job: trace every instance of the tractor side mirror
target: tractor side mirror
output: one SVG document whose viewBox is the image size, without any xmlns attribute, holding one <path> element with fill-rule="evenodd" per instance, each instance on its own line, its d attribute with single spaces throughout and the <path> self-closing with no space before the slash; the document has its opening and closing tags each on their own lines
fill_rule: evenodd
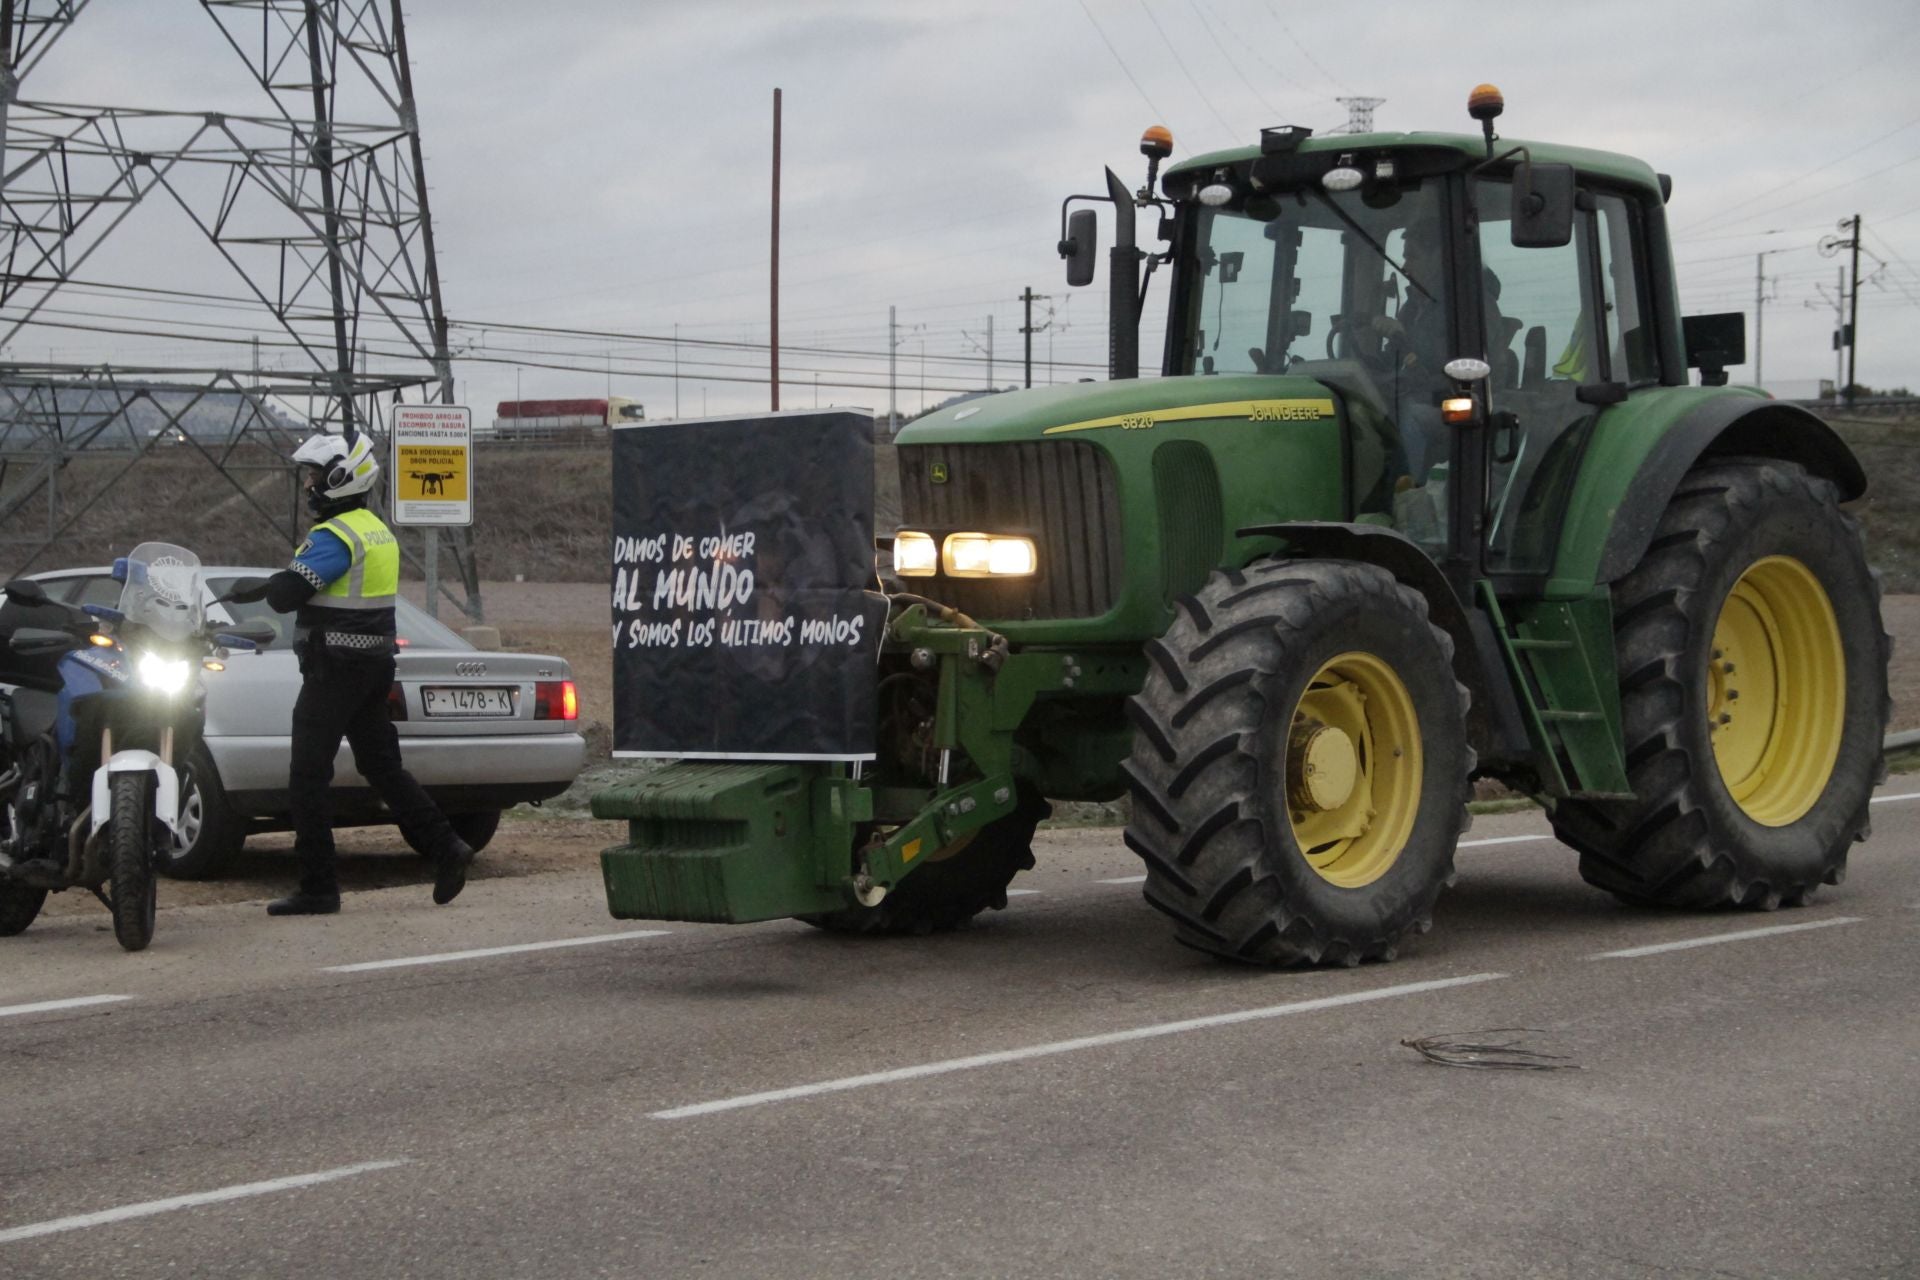
<svg viewBox="0 0 1920 1280">
<path fill-rule="evenodd" d="M 1512 188 L 1510 239 L 1515 248 L 1549 248 L 1565 246 L 1572 241 L 1575 200 L 1575 175 L 1571 164 L 1535 164 L 1528 161 L 1515 172 Z"/>
<path fill-rule="evenodd" d="M 1744 335 L 1745 315 L 1742 311 L 1683 317 L 1683 335 L 1688 367 L 1702 369 L 1702 385 L 1726 385 L 1726 367 L 1745 363 Z"/>
<path fill-rule="evenodd" d="M 1087 208 L 1071 213 L 1068 218 L 1066 238 L 1060 241 L 1058 247 L 1060 255 L 1067 263 L 1067 284 L 1073 287 L 1085 286 L 1093 281 L 1096 267 L 1097 223 L 1095 211 Z"/>
</svg>

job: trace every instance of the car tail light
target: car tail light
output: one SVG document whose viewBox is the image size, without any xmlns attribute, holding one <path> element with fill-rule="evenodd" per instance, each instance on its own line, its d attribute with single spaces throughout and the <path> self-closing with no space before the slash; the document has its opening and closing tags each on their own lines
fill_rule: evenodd
<svg viewBox="0 0 1920 1280">
<path fill-rule="evenodd" d="M 391 685 L 387 699 L 390 721 L 397 722 L 403 722 L 408 719 L 406 701 L 403 687 L 396 681 Z"/>
<path fill-rule="evenodd" d="M 578 703 L 576 687 L 573 681 L 537 682 L 535 686 L 535 719 L 573 721 L 578 718 Z"/>
</svg>

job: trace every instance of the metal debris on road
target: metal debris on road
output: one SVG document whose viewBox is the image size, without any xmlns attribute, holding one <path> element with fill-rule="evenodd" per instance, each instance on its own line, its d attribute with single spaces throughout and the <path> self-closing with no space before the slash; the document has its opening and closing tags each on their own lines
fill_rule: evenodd
<svg viewBox="0 0 1920 1280">
<path fill-rule="evenodd" d="M 1431 1036 L 1402 1038 L 1400 1044 L 1415 1051 L 1428 1061 L 1442 1066 L 1494 1070 L 1582 1070 L 1565 1056 L 1522 1047 L 1519 1036 L 1544 1034 L 1536 1029 L 1520 1028 L 1496 1028 L 1472 1033 L 1443 1033 Z M 1472 1039 L 1468 1037 L 1513 1036 L 1506 1040 Z"/>
</svg>

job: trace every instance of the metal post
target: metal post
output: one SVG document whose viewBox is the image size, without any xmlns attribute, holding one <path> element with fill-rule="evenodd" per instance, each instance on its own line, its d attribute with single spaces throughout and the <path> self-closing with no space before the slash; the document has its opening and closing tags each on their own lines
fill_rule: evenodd
<svg viewBox="0 0 1920 1280">
<path fill-rule="evenodd" d="M 673 327 L 673 348 L 674 389 L 675 403 L 674 415 L 677 420 L 681 416 L 680 397 L 680 380 L 678 358 L 678 326 L 677 321 Z"/>
<path fill-rule="evenodd" d="M 399 117 L 407 132 L 416 181 L 421 241 L 424 252 L 429 318 L 434 344 L 432 363 L 440 382 L 440 402 L 449 405 L 456 403 L 448 338 L 448 323 L 444 310 L 424 169 L 424 161 L 400 0 L 392 0 L 391 9 L 397 82 L 401 93 Z M 439 573 L 439 536 L 436 527 L 424 528 L 424 564 L 426 607 L 429 616 L 438 619 Z M 484 620 L 476 568 L 470 556 L 461 575 L 468 619 L 476 624 Z"/>
<path fill-rule="evenodd" d="M 437 620 L 438 616 L 437 600 L 439 589 L 438 558 L 439 548 L 438 530 L 430 525 L 423 529 L 424 543 L 425 608 L 428 616 Z"/>
<path fill-rule="evenodd" d="M 1845 361 L 1846 353 L 1845 340 L 1848 336 L 1845 331 L 1846 303 L 1846 267 L 1838 268 L 1836 304 L 1836 342 L 1835 347 L 1836 369 L 1836 404 L 1848 398 L 1845 386 Z"/>
<path fill-rule="evenodd" d="M 1021 330 L 1024 337 L 1024 386 L 1032 388 L 1033 335 L 1041 329 L 1050 329 L 1051 321 L 1037 329 L 1033 324 L 1032 305 L 1036 300 L 1046 300 L 1048 295 L 1036 295 L 1028 285 L 1021 296 L 1025 311 L 1025 321 Z"/>
<path fill-rule="evenodd" d="M 1756 255 L 1755 356 L 1755 385 L 1764 388 L 1763 365 L 1764 263 L 1764 253 Z"/>
<path fill-rule="evenodd" d="M 888 355 L 889 361 L 888 388 L 889 392 L 888 433 L 890 437 L 898 432 L 896 367 L 897 335 L 896 307 L 889 305 L 889 344 Z"/>
<path fill-rule="evenodd" d="M 1861 234 L 1861 217 L 1856 213 L 1852 220 L 1851 253 L 1851 274 L 1852 278 L 1846 334 L 1847 340 L 1847 377 L 1844 399 L 1849 408 L 1854 404 L 1856 392 L 1855 385 L 1857 365 L 1857 315 L 1859 282 L 1859 261 Z"/>
<path fill-rule="evenodd" d="M 777 412 L 780 407 L 779 340 L 779 245 L 782 93 L 775 87 L 773 101 L 772 216 L 771 232 L 770 363 L 771 409 Z"/>
<path fill-rule="evenodd" d="M 333 119 L 330 100 L 331 78 L 321 50 L 321 17 L 317 0 L 306 0 L 304 5 L 314 122 L 311 151 L 320 184 L 339 385 L 333 389 L 340 401 L 343 427 L 348 433 L 358 429 L 355 421 L 353 352 L 349 341 L 343 278 L 343 256 L 340 242 L 339 213 L 333 168 Z"/>
<path fill-rule="evenodd" d="M 15 0 L 0 0 L 0 185 L 4 184 L 6 170 L 5 163 L 5 149 L 10 107 L 17 91 L 16 72 L 14 59 Z"/>
</svg>

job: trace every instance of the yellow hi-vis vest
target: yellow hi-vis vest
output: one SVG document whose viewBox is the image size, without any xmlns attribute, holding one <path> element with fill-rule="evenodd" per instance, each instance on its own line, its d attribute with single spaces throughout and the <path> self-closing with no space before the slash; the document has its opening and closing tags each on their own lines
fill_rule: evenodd
<svg viewBox="0 0 1920 1280">
<path fill-rule="evenodd" d="M 346 512 L 313 526 L 315 532 L 326 531 L 338 537 L 348 548 L 352 559 L 349 570 L 310 598 L 309 605 L 342 609 L 393 609 L 399 586 L 401 555 L 396 538 L 372 511 L 362 508 Z"/>
</svg>

